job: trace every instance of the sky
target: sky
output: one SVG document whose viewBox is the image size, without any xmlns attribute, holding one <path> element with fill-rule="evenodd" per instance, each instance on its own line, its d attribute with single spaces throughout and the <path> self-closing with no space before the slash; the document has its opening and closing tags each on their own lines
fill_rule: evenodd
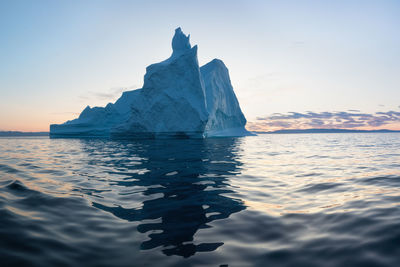
<svg viewBox="0 0 400 267">
<path fill-rule="evenodd" d="M 122 91 L 141 88 L 146 66 L 167 59 L 171 53 L 171 41 L 175 28 L 181 27 L 185 34 L 191 34 L 191 44 L 199 46 L 198 53 L 200 66 L 215 58 L 222 59 L 229 69 L 232 83 L 250 129 L 271 130 L 286 128 L 315 128 L 400 129 L 400 1 L 379 0 L 297 1 L 187 1 L 116 1 L 107 0 L 59 1 L 1 0 L 0 8 L 0 130 L 48 131 L 50 123 L 61 123 L 74 118 L 87 106 L 103 106 L 118 99 Z"/>
</svg>

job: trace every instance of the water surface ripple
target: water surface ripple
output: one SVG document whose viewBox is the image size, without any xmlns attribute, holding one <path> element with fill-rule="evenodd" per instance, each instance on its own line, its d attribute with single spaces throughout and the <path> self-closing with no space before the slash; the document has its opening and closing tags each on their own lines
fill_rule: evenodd
<svg viewBox="0 0 400 267">
<path fill-rule="evenodd" d="M 261 135 L 254 137 L 195 140 L 159 140 L 117 141 L 92 139 L 0 138 L 0 266 L 255 266 L 400 266 L 400 133 L 361 133 L 355 134 L 290 134 Z"/>
</svg>

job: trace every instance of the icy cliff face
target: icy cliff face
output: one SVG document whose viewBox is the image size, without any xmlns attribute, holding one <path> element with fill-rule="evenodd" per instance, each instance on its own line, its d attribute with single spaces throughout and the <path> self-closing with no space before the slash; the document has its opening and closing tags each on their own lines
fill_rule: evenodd
<svg viewBox="0 0 400 267">
<path fill-rule="evenodd" d="M 224 136 L 240 136 L 250 134 L 245 129 L 246 120 L 241 110 L 231 84 L 228 71 L 224 64 L 221 60 L 216 59 L 200 68 L 197 57 L 197 46 L 191 47 L 189 39 L 178 27 L 172 41 L 173 54 L 166 61 L 147 66 L 143 88 L 126 92 L 113 104 L 109 104 L 105 107 L 86 107 L 77 119 L 58 125 L 50 125 L 50 135 L 54 137 L 59 136 L 103 136 L 143 138 L 160 137 L 201 137 Z"/>
<path fill-rule="evenodd" d="M 207 108 L 209 116 L 205 131 L 206 136 L 240 136 L 248 134 L 244 127 L 246 123 L 246 120 L 242 112 L 230 81 L 228 70 L 222 61 L 218 59 L 215 59 L 200 68 L 202 77 L 204 82 L 206 96 Z"/>
</svg>

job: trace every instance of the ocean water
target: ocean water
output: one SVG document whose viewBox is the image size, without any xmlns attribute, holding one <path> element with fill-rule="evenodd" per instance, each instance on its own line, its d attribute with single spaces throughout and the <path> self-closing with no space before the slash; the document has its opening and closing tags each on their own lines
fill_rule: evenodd
<svg viewBox="0 0 400 267">
<path fill-rule="evenodd" d="M 198 140 L 158 140 L 118 141 L 95 139 L 0 138 L 0 266 L 400 266 L 400 133 L 360 133 L 353 134 L 274 134 L 251 137 Z"/>
</svg>

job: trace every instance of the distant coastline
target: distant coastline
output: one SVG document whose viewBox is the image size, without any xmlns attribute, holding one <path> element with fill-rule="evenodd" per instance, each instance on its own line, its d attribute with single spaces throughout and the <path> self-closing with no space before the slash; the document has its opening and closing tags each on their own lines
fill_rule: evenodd
<svg viewBox="0 0 400 267">
<path fill-rule="evenodd" d="M 400 130 L 390 130 L 386 129 L 374 130 L 365 130 L 343 129 L 323 129 L 313 128 L 311 129 L 288 129 L 273 131 L 251 131 L 257 134 L 293 134 L 326 133 L 400 133 Z M 49 136 L 49 132 L 33 132 L 11 131 L 0 131 L 0 137 L 11 137 L 16 136 L 14 137 L 23 136 Z"/>
<path fill-rule="evenodd" d="M 260 134 L 298 134 L 305 133 L 303 134 L 310 133 L 385 133 L 400 132 L 400 130 L 390 130 L 386 129 L 374 130 L 365 130 L 345 129 L 324 129 L 312 128 L 310 129 L 288 129 L 273 131 L 254 131 L 255 133 Z"/>
<path fill-rule="evenodd" d="M 12 131 L 0 131 L 0 137 L 4 137 L 21 136 L 49 136 L 49 132 L 30 132 Z"/>
</svg>

